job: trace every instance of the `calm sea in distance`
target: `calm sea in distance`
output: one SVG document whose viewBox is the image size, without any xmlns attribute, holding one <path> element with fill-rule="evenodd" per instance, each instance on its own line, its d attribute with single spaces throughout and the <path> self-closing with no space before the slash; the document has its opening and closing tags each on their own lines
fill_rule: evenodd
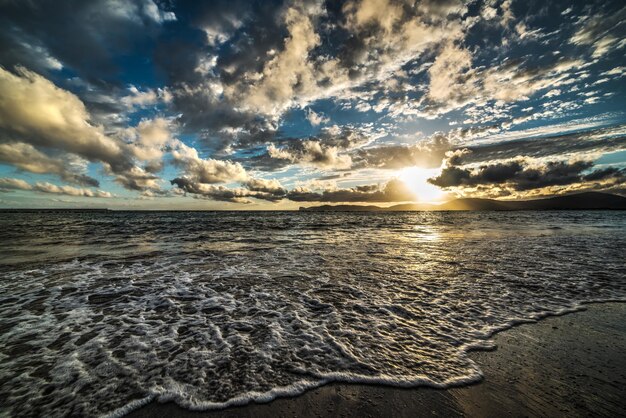
<svg viewBox="0 0 626 418">
<path fill-rule="evenodd" d="M 118 416 L 152 400 L 172 400 L 187 408 L 206 409 L 297 393 L 331 381 L 379 383 L 406 387 L 423 385 L 443 387 L 480 380 L 482 371 L 465 355 L 470 348 L 490 348 L 489 336 L 514 324 L 580 308 L 582 303 L 626 299 L 626 211 L 548 211 L 544 212 L 416 212 L 394 213 L 231 212 L 3 212 L 0 217 L 0 416 Z"/>
</svg>

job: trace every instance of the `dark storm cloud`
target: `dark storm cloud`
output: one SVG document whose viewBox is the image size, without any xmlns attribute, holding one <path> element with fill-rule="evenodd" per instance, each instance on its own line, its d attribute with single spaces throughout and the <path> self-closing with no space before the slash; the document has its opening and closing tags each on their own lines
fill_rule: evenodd
<svg viewBox="0 0 626 418">
<path fill-rule="evenodd" d="M 450 131 L 446 133 L 437 133 L 416 145 L 391 145 L 357 149 L 350 153 L 353 161 L 353 168 L 370 168 L 397 169 L 413 166 L 435 168 L 440 166 L 443 159 L 448 151 L 466 149 L 471 152 L 462 155 L 465 164 L 522 157 L 537 158 L 570 154 L 574 155 L 587 152 L 600 153 L 607 153 L 626 149 L 626 136 L 620 134 L 622 126 L 594 129 L 586 131 L 556 135 L 508 140 L 504 139 L 496 142 L 459 148 L 458 144 L 478 136 L 489 138 L 489 134 L 501 130 L 496 126 L 490 126 Z"/>
<path fill-rule="evenodd" d="M 550 161 L 540 165 L 532 164 L 524 159 L 518 160 L 479 166 L 475 169 L 450 165 L 444 168 L 439 176 L 429 179 L 430 183 L 443 188 L 456 187 L 472 187 L 488 185 L 505 185 L 517 191 L 524 191 L 552 186 L 563 186 L 591 181 L 598 181 L 611 179 L 622 184 L 626 178 L 626 170 L 613 168 L 597 170 L 584 174 L 593 167 L 593 163 L 588 161 L 577 161 L 573 162 L 561 161 Z"/>
<path fill-rule="evenodd" d="M 286 190 L 282 188 L 276 180 L 270 181 L 266 181 L 259 179 L 252 179 L 246 182 L 245 187 L 231 188 L 221 185 L 216 185 L 197 182 L 189 178 L 181 177 L 172 180 L 171 183 L 186 193 L 190 193 L 195 197 L 199 197 L 213 200 L 237 203 L 251 203 L 250 198 L 275 202 L 283 199 L 286 194 Z"/>
<path fill-rule="evenodd" d="M 399 202 L 415 200 L 415 196 L 402 181 L 393 179 L 383 185 L 377 184 L 357 186 L 351 188 L 320 190 L 322 191 L 312 190 L 305 187 L 297 187 L 289 191 L 283 187 L 275 180 L 251 179 L 243 183 L 243 187 L 231 188 L 225 186 L 202 183 L 183 177 L 173 179 L 171 183 L 183 191 L 194 196 L 214 200 L 241 203 L 250 203 L 250 198 L 276 202 L 285 199 L 297 202 Z"/>
<path fill-rule="evenodd" d="M 118 174 L 115 178 L 116 182 L 124 187 L 129 190 L 139 191 L 143 191 L 150 188 L 147 185 L 159 180 L 161 178 L 155 175 L 148 172 L 139 171 L 135 172 L 132 170 Z"/>
<path fill-rule="evenodd" d="M 368 185 L 345 189 L 327 190 L 319 192 L 309 190 L 305 188 L 297 188 L 288 192 L 286 198 L 293 201 L 300 202 L 396 202 L 411 201 L 415 199 L 415 194 L 411 192 L 403 182 L 399 180 L 393 179 L 382 186 L 378 185 Z"/>
<path fill-rule="evenodd" d="M 222 186 L 207 185 L 205 184 L 195 182 L 192 180 L 182 177 L 184 178 L 176 178 L 171 180 L 171 184 L 179 188 L 185 192 L 198 196 L 214 200 L 244 203 L 245 196 L 239 192 L 240 189 L 232 189 Z"/>
<path fill-rule="evenodd" d="M 343 177 L 343 174 L 331 174 L 333 175 L 329 175 L 318 177 L 317 180 L 321 181 L 330 180 L 334 180 L 339 179 Z"/>
<path fill-rule="evenodd" d="M 609 167 L 602 169 L 598 169 L 584 176 L 583 179 L 586 181 L 599 181 L 612 178 L 623 179 L 626 175 L 626 170 L 622 168 L 622 169 L 614 167 Z"/>
<path fill-rule="evenodd" d="M 552 136 L 514 140 L 509 140 L 483 145 L 466 147 L 472 152 L 465 157 L 464 162 L 471 163 L 492 160 L 514 158 L 518 156 L 535 157 L 544 157 L 569 153 L 592 152 L 611 152 L 626 148 L 626 136 L 611 133 L 617 128 L 603 128 L 582 132 L 578 132 Z"/>
<path fill-rule="evenodd" d="M 156 161 L 151 161 L 145 164 L 143 168 L 146 172 L 154 174 L 158 173 L 163 170 L 164 166 L 164 161 L 160 160 L 154 160 Z"/>
<path fill-rule="evenodd" d="M 22 65 L 40 72 L 67 66 L 87 79 L 94 80 L 100 78 L 111 80 L 118 69 L 114 61 L 117 56 L 130 53 L 150 37 L 155 35 L 159 24 L 174 17 L 161 11 L 152 0 L 118 1 L 90 1 L 74 0 L 60 1 L 45 0 L 41 1 L 2 1 L 0 7 L 0 61 L 7 67 Z"/>
<path fill-rule="evenodd" d="M 197 134 L 204 144 L 210 149 L 216 151 L 222 151 L 233 144 L 238 148 L 244 148 L 260 144 L 268 140 L 273 139 L 276 133 L 276 127 L 253 112 L 239 109 L 233 104 L 216 98 L 210 85 L 203 89 L 191 91 L 181 90 L 175 90 L 172 104 L 174 109 L 181 112 L 178 120 L 184 132 Z"/>
<path fill-rule="evenodd" d="M 200 139 L 212 150 L 219 151 L 233 144 L 243 147 L 263 142 L 274 137 L 276 128 L 255 111 L 243 109 L 235 98 L 228 98 L 223 95 L 223 89 L 239 89 L 246 73 L 261 71 L 266 62 L 273 58 L 267 51 L 280 50 L 287 34 L 285 23 L 280 17 L 284 11 L 282 1 L 252 2 L 234 0 L 209 2 L 185 1 L 177 3 L 177 9 L 183 18 L 187 18 L 195 31 L 183 37 L 175 37 L 161 41 L 156 52 L 156 64 L 165 70 L 174 93 L 172 105 L 175 111 L 181 112 L 179 122 L 185 132 L 199 133 Z"/>
<path fill-rule="evenodd" d="M 220 53 L 216 63 L 219 69 L 229 68 L 220 74 L 222 81 L 229 85 L 238 83 L 242 75 L 249 71 L 261 71 L 265 62 L 273 58 L 267 54 L 271 50 L 279 50 L 283 45 L 285 37 L 289 34 L 281 15 L 285 12 L 285 8 L 289 2 L 283 0 L 273 1 L 257 1 L 253 2 L 241 0 L 223 0 L 209 3 L 189 2 L 190 9 L 193 14 L 191 23 L 205 32 L 210 48 L 220 47 Z M 303 5 L 307 3 L 315 3 L 312 1 L 301 1 Z M 227 39 L 232 42 L 226 43 Z"/>
</svg>

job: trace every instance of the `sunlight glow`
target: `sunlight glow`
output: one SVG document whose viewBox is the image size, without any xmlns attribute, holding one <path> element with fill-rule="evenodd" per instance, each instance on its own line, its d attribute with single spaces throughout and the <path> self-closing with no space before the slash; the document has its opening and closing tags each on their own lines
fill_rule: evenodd
<svg viewBox="0 0 626 418">
<path fill-rule="evenodd" d="M 438 187 L 427 182 L 427 178 L 432 178 L 438 174 L 439 169 L 428 169 L 417 167 L 409 167 L 402 170 L 398 173 L 398 177 L 416 196 L 418 202 L 438 202 L 442 200 L 446 194 L 440 189 Z"/>
</svg>

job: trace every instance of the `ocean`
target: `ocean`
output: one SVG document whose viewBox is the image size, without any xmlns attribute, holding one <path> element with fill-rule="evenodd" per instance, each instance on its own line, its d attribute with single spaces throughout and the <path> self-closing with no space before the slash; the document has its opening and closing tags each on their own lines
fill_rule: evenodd
<svg viewBox="0 0 626 418">
<path fill-rule="evenodd" d="M 481 380 L 482 372 L 466 355 L 470 349 L 491 349 L 490 335 L 515 324 L 580 309 L 583 303 L 626 300 L 626 211 L 327 213 L 293 212 L 43 212 L 3 212 L 0 217 L 0 416 L 120 416 L 152 400 L 173 401 L 190 409 L 209 409 L 295 394 L 332 381 L 377 383 L 404 387 L 427 386 L 442 388 Z"/>
</svg>

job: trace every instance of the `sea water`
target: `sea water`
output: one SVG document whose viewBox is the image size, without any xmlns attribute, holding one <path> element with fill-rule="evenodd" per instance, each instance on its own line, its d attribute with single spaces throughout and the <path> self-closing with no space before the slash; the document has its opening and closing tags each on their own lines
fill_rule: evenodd
<svg viewBox="0 0 626 418">
<path fill-rule="evenodd" d="M 626 299 L 626 211 L 549 211 L 545 212 L 424 212 L 384 213 L 236 212 L 5 212 L 0 215 L 0 414 L 8 416 L 119 416 L 152 400 L 173 401 L 190 409 L 208 409 L 296 394 L 331 381 L 376 383 L 400 386 L 447 387 L 481 380 L 481 371 L 466 355 L 471 348 L 490 348 L 489 337 L 496 331 L 549 315 L 580 309 L 582 303 Z"/>
</svg>

